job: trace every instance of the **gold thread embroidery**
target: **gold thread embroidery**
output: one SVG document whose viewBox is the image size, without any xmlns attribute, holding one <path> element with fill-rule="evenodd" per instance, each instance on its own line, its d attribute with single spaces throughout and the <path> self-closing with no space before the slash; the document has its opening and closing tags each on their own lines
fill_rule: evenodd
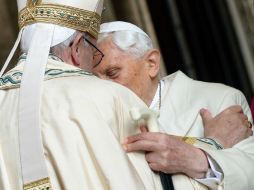
<svg viewBox="0 0 254 190">
<path fill-rule="evenodd" d="M 20 29 L 27 25 L 39 22 L 56 24 L 59 25 L 90 33 L 90 34 L 96 38 L 98 34 L 101 18 L 97 13 L 89 11 L 68 6 L 61 5 L 47 4 L 43 4 L 34 6 L 28 7 L 26 7 L 20 11 L 19 16 L 19 25 Z M 36 1 L 37 4 L 40 1 Z M 31 3 L 32 0 L 28 1 Z"/>
<path fill-rule="evenodd" d="M 191 145 L 195 144 L 198 138 L 194 137 L 188 137 L 184 136 L 186 137 L 180 136 L 173 136 L 179 139 L 180 140 L 181 140 L 186 143 Z"/>
<path fill-rule="evenodd" d="M 27 0 L 27 7 L 35 7 L 33 6 L 40 5 L 42 1 L 42 0 Z"/>
<path fill-rule="evenodd" d="M 192 145 L 197 141 L 197 138 L 193 137 L 183 137 L 182 140 L 186 143 Z"/>
<path fill-rule="evenodd" d="M 51 183 L 50 184 L 50 180 L 47 176 L 47 178 L 42 179 L 29 183 L 24 185 L 24 190 L 52 190 Z"/>
</svg>

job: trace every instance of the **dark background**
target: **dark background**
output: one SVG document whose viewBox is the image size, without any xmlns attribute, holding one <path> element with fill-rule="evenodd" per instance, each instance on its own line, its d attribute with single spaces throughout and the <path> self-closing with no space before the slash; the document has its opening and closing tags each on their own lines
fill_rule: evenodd
<svg viewBox="0 0 254 190">
<path fill-rule="evenodd" d="M 223 83 L 241 90 L 245 95 L 249 103 L 253 95 L 253 90 L 251 84 L 250 77 L 247 71 L 233 24 L 233 20 L 230 16 L 228 6 L 225 0 L 156 0 L 149 0 L 144 1 L 147 5 L 148 10 L 158 43 L 163 56 L 166 72 L 168 74 L 176 71 L 181 70 L 191 77 L 202 81 Z M 18 32 L 17 21 L 17 9 L 15 1 L 1 0 L 0 15 L 1 34 L 0 45 L 1 50 L 0 55 L 1 65 L 4 62 L 16 38 Z M 142 0 L 106 0 L 106 3 L 111 6 L 106 14 L 111 15 L 111 20 L 120 20 L 132 22 L 138 24 L 135 19 L 131 9 L 138 9 L 136 5 Z M 16 56 L 11 66 L 15 65 Z"/>
<path fill-rule="evenodd" d="M 178 0 L 174 1 L 174 8 L 176 9 L 178 18 L 176 18 L 176 14 L 172 7 L 170 0 L 162 0 L 158 1 L 150 0 L 146 0 L 147 3 L 164 60 L 167 73 L 171 73 L 180 69 L 187 74 L 196 79 L 209 82 L 216 82 L 223 83 L 241 90 L 245 95 L 249 103 L 253 95 L 253 91 L 251 85 L 238 42 L 226 1 L 222 0 Z M 132 21 L 128 14 L 122 1 L 113 0 L 117 20 Z"/>
</svg>

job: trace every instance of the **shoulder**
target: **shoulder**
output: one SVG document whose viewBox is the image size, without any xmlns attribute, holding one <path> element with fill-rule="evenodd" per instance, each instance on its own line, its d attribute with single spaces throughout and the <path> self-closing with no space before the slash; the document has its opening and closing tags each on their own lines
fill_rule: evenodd
<svg viewBox="0 0 254 190">
<path fill-rule="evenodd" d="M 95 102 L 99 104 L 114 104 L 117 102 L 123 104 L 143 104 L 143 102 L 131 91 L 123 86 L 113 82 L 100 79 L 97 77 L 92 75 L 90 76 L 76 76 L 56 78 L 52 80 L 45 81 L 44 86 L 44 92 L 47 94 L 51 93 L 64 98 L 68 97 L 72 99 L 86 99 L 87 101 L 91 101 Z"/>
<path fill-rule="evenodd" d="M 199 108 L 205 107 L 210 109 L 219 111 L 228 107 L 232 105 L 241 105 L 245 111 L 245 113 L 249 111 L 248 103 L 245 97 L 241 91 L 232 87 L 223 84 L 217 83 L 204 82 L 191 79 L 180 71 L 177 72 L 162 79 L 165 81 L 165 91 L 164 96 L 170 101 L 177 103 L 173 103 L 177 105 L 182 105 L 186 104 Z M 170 87 L 167 87 L 167 84 L 170 84 Z"/>
<path fill-rule="evenodd" d="M 167 81 L 172 81 L 172 85 L 176 86 L 181 89 L 184 90 L 188 89 L 188 91 L 192 94 L 196 94 L 196 96 L 211 97 L 221 97 L 229 95 L 236 95 L 243 96 L 242 92 L 239 90 L 235 88 L 220 83 L 206 82 L 195 80 L 189 77 L 179 70 L 178 72 L 174 73 L 163 78 L 167 84 Z"/>
</svg>

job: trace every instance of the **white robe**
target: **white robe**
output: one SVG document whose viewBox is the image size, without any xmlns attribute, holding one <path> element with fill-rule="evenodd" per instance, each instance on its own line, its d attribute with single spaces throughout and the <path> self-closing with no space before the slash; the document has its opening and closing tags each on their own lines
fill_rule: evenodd
<svg viewBox="0 0 254 190">
<path fill-rule="evenodd" d="M 145 160 L 144 153 L 134 153 L 126 154 L 121 144 L 127 136 L 135 134 L 140 131 L 130 117 L 129 111 L 133 106 L 146 107 L 146 105 L 130 91 L 120 85 L 99 79 L 98 78 L 75 67 L 55 60 L 49 59 L 44 83 L 41 106 L 41 131 L 46 163 L 53 187 L 53 190 L 98 190 L 102 189 L 123 190 L 129 189 L 134 190 L 148 189 L 152 190 L 156 189 L 161 190 L 162 188 L 159 176 L 152 172 Z M 13 69 L 0 79 L 0 190 L 22 190 L 21 169 L 19 153 L 18 130 L 18 103 L 19 87 L 24 60 L 21 60 L 18 66 Z"/>
<path fill-rule="evenodd" d="M 202 137 L 204 136 L 204 130 L 201 117 L 200 117 L 199 112 L 201 108 L 206 108 L 215 116 L 226 108 L 232 105 L 241 105 L 245 113 L 251 122 L 252 120 L 251 113 L 247 102 L 243 94 L 239 90 L 220 84 L 202 82 L 193 80 L 184 75 L 182 72 L 179 71 L 162 79 L 165 83 L 163 88 L 159 121 L 163 130 L 170 134 L 179 136 Z M 221 184 L 218 184 L 217 189 L 232 190 L 254 190 L 254 182 L 253 178 L 254 174 L 254 138 L 253 136 L 237 144 L 232 148 L 221 150 L 212 150 L 204 146 L 200 147 L 218 164 L 221 169 L 224 176 Z M 184 175 L 173 175 L 173 182 L 176 190 L 208 189 L 207 187 Z M 210 186 L 214 186 L 214 184 L 210 184 Z"/>
</svg>

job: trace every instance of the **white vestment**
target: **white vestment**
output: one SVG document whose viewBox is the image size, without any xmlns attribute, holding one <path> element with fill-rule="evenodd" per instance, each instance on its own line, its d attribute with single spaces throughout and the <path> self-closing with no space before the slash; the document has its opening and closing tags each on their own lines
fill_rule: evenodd
<svg viewBox="0 0 254 190">
<path fill-rule="evenodd" d="M 46 163 L 53 188 L 53 190 L 98 190 L 103 189 L 124 190 L 128 189 L 135 190 L 147 189 L 154 190 L 162 190 L 160 179 L 149 167 L 145 159 L 144 153 L 132 153 L 126 154 L 121 144 L 127 136 L 139 133 L 136 123 L 130 118 L 129 111 L 132 107 L 147 107 L 142 101 L 129 90 L 117 84 L 99 79 L 91 74 L 57 60 L 53 57 L 49 59 L 45 74 L 45 78 L 41 103 L 41 131 Z M 0 190 L 22 190 L 21 168 L 19 153 L 18 130 L 18 112 L 19 88 L 23 65 L 25 61 L 24 58 L 16 67 L 0 78 Z"/>
<path fill-rule="evenodd" d="M 239 90 L 220 84 L 202 82 L 193 80 L 184 75 L 182 72 L 179 71 L 162 79 L 164 82 L 164 86 L 161 95 L 161 104 L 159 121 L 162 128 L 166 133 L 179 136 L 202 137 L 204 136 L 204 130 L 202 120 L 199 112 L 201 108 L 207 108 L 214 116 L 216 115 L 231 105 L 241 105 L 245 114 L 247 115 L 250 121 L 252 121 L 251 113 L 247 102 L 243 94 Z M 254 190 L 254 180 L 252 179 L 254 175 L 254 137 L 252 136 L 247 139 L 237 144 L 232 148 L 221 150 L 214 150 L 210 149 L 206 146 L 199 147 L 204 150 L 218 165 L 224 176 L 221 183 L 217 185 L 216 189 L 233 190 Z M 176 190 L 208 189 L 207 187 L 184 175 L 173 175 L 173 182 Z M 211 188 L 215 184 L 210 184 Z"/>
</svg>

